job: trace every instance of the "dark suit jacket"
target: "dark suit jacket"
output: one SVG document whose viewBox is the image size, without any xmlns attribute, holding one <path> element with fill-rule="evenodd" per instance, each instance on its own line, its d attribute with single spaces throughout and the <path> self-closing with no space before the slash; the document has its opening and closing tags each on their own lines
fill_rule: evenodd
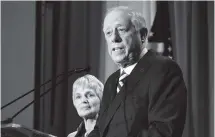
<svg viewBox="0 0 215 137">
<path fill-rule="evenodd" d="M 120 72 L 119 70 L 112 74 L 108 79 L 105 85 L 104 90 L 103 97 L 101 105 L 99 117 L 96 124 L 95 129 L 91 132 L 90 137 L 162 137 L 181 137 L 184 128 L 186 111 L 187 93 L 181 70 L 177 64 L 172 60 L 166 57 L 161 56 L 157 54 L 153 51 L 149 50 L 138 63 L 133 70 L 130 75 L 126 78 L 126 82 L 120 92 L 115 96 Z"/>
</svg>

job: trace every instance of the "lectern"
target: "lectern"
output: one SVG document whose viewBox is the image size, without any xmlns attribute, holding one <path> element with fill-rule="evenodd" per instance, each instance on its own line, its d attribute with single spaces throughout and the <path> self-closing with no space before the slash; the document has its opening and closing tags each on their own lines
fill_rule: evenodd
<svg viewBox="0 0 215 137">
<path fill-rule="evenodd" d="M 19 124 L 11 123 L 9 124 L 1 124 L 1 137 L 56 137 L 56 136 L 49 134 L 36 130 L 28 128 Z"/>
</svg>

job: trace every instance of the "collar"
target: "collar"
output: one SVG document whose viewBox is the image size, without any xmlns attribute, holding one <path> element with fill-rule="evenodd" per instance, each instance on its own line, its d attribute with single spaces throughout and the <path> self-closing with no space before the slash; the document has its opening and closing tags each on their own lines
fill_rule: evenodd
<svg viewBox="0 0 215 137">
<path fill-rule="evenodd" d="M 135 63 L 125 68 L 121 68 L 120 71 L 121 74 L 123 70 L 126 74 L 130 75 L 130 74 L 134 68 L 137 64 L 138 63 Z"/>
<path fill-rule="evenodd" d="M 129 75 L 130 75 L 130 74 L 139 61 L 125 68 L 120 68 L 120 73 L 122 73 L 123 69 L 125 73 Z M 148 51 L 148 49 L 146 48 L 144 48 L 141 53 L 140 56 L 140 60 Z"/>
<path fill-rule="evenodd" d="M 140 55 L 140 59 L 139 60 L 148 52 L 148 49 L 146 48 L 144 48 L 141 53 Z"/>
</svg>

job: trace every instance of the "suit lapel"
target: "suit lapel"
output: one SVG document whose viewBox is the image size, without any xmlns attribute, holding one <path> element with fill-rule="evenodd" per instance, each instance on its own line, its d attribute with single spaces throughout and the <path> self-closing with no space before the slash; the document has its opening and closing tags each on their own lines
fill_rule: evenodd
<svg viewBox="0 0 215 137">
<path fill-rule="evenodd" d="M 116 93 L 116 90 L 118 82 L 118 78 L 120 74 L 120 70 L 119 70 L 112 75 L 114 76 L 111 76 L 110 80 L 107 81 L 105 85 L 103 99 L 102 103 L 103 102 L 100 112 L 100 116 L 102 120 L 101 122 L 100 120 L 100 125 L 101 129 L 105 129 L 104 127 L 106 122 L 106 115 L 107 117 L 106 111 L 107 111 L 109 107 L 111 107 L 112 102 L 115 97 Z M 100 131 L 103 132 L 102 130 Z"/>
<path fill-rule="evenodd" d="M 127 78 L 125 85 L 126 93 L 125 95 L 129 94 L 135 86 L 144 76 L 148 70 L 151 65 L 150 60 L 149 62 L 150 58 L 154 55 L 154 52 L 150 50 L 139 60 L 139 61 L 137 65 L 135 67 L 131 73 Z"/>
<path fill-rule="evenodd" d="M 103 132 L 106 130 L 105 129 L 111 120 L 113 117 L 117 109 L 119 108 L 122 101 L 122 97 L 125 97 L 125 92 L 121 92 L 123 90 L 124 86 L 123 86 L 121 90 L 115 97 L 112 102 L 111 102 L 109 107 L 108 108 L 106 112 L 107 113 L 106 116 L 104 126 L 104 128 L 101 128 L 105 130 L 102 131 L 101 131 L 103 135 Z"/>
<path fill-rule="evenodd" d="M 108 85 L 105 85 L 105 92 L 103 96 L 104 96 L 103 101 L 105 103 L 103 107 L 102 106 L 101 114 L 103 114 L 107 109 L 111 103 L 114 98 L 115 98 L 117 85 L 118 83 L 118 78 L 120 74 L 120 73 L 119 69 L 113 76 L 110 80 L 110 82 L 105 83 Z"/>
</svg>

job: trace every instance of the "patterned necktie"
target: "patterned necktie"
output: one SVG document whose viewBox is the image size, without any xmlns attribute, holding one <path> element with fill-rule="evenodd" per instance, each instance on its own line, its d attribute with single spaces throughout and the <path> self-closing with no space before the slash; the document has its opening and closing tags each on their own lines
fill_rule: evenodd
<svg viewBox="0 0 215 137">
<path fill-rule="evenodd" d="M 119 82 L 117 86 L 117 92 L 118 94 L 121 89 L 123 87 L 125 78 L 129 75 L 127 74 L 123 71 L 122 72 L 120 76 L 119 81 Z"/>
</svg>

